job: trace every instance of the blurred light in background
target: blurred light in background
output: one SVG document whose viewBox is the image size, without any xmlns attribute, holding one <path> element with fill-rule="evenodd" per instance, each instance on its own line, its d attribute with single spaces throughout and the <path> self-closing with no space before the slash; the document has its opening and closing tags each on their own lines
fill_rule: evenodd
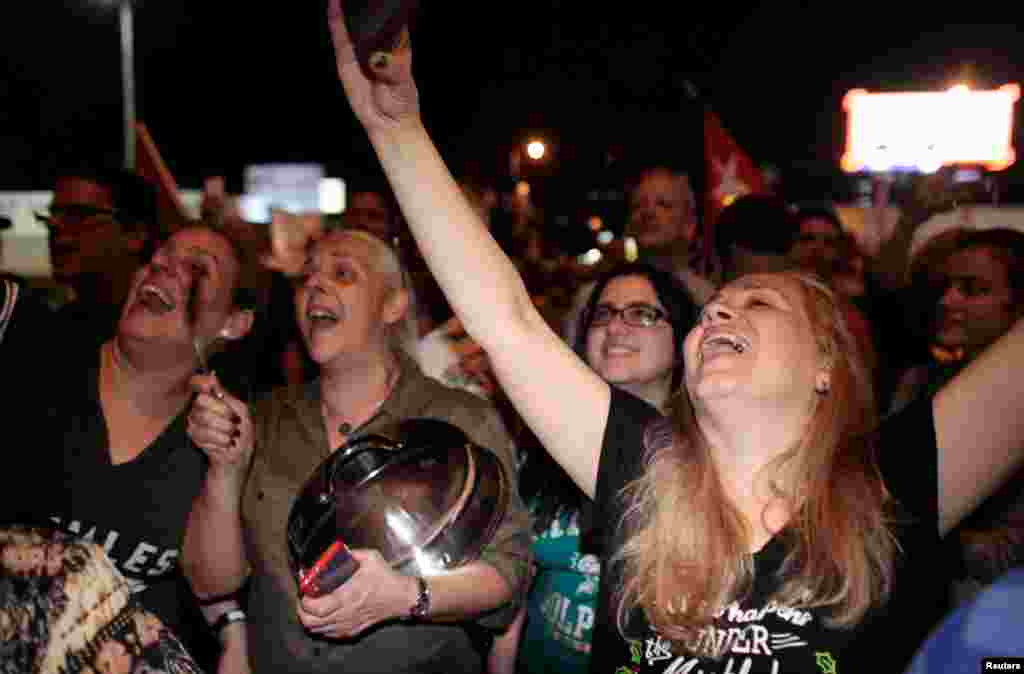
<svg viewBox="0 0 1024 674">
<path fill-rule="evenodd" d="M 897 171 L 932 173 L 944 166 L 961 165 L 981 166 L 990 171 L 1001 171 L 1014 163 L 1013 132 L 1013 106 L 1020 97 L 1020 85 L 1008 84 L 993 90 L 975 91 L 962 82 L 945 91 L 931 92 L 870 93 L 862 89 L 850 90 L 843 99 L 843 106 L 847 114 L 846 147 L 841 160 L 841 168 L 848 173 Z"/>
<path fill-rule="evenodd" d="M 546 146 L 541 140 L 532 140 L 527 145 L 526 150 L 529 158 L 535 161 L 541 160 L 546 155 Z"/>
<path fill-rule="evenodd" d="M 602 252 L 596 248 L 592 248 L 577 257 L 579 264 L 581 264 L 590 266 L 599 263 L 603 257 Z"/>
<path fill-rule="evenodd" d="M 634 262 L 638 259 L 639 253 L 638 245 L 635 238 L 631 236 L 627 236 L 624 240 L 624 257 L 629 262 Z"/>
<path fill-rule="evenodd" d="M 344 181 L 338 178 L 325 178 L 320 181 L 319 188 L 319 203 L 321 213 L 329 215 L 340 214 L 344 212 L 346 205 L 345 194 L 345 185 Z"/>
</svg>

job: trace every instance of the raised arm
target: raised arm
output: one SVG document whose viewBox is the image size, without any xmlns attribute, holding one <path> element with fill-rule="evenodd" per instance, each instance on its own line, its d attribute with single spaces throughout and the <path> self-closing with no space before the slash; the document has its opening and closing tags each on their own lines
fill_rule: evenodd
<svg viewBox="0 0 1024 674">
<path fill-rule="evenodd" d="M 945 535 L 1007 480 L 1024 461 L 1024 378 L 1021 367 L 1024 362 L 1024 319 L 1021 319 L 1004 335 L 941 389 L 934 399 L 934 413 L 939 455 L 939 492 L 940 532 Z"/>
<path fill-rule="evenodd" d="M 372 58 L 368 73 L 358 64 L 342 18 L 340 0 L 330 0 L 328 18 L 335 49 L 339 75 L 351 105 L 366 130 L 426 262 L 465 327 L 487 353 L 499 382 L 527 424 L 585 493 L 594 495 L 599 454 L 608 413 L 610 394 L 608 387 L 559 339 L 536 310 L 517 271 L 460 190 L 423 127 L 418 110 L 418 94 L 412 76 L 412 57 L 408 36 L 394 52 Z"/>
</svg>

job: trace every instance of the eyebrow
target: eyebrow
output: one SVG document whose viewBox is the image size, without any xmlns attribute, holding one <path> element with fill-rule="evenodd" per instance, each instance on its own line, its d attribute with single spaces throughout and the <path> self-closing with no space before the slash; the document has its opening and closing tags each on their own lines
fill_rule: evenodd
<svg viewBox="0 0 1024 674">
<path fill-rule="evenodd" d="M 756 291 L 764 291 L 772 294 L 783 301 L 790 302 L 785 294 L 779 290 L 775 288 L 754 282 L 740 282 L 738 289 L 745 292 Z M 722 293 L 720 290 L 709 298 L 702 307 L 717 301 L 721 301 Z"/>
<path fill-rule="evenodd" d="M 601 301 L 595 305 L 595 308 L 606 307 L 617 308 L 622 308 L 626 309 L 634 307 L 654 308 L 663 311 L 667 311 L 666 309 L 658 304 L 641 301 L 630 302 L 623 305 L 619 305 L 611 302 Z"/>
<path fill-rule="evenodd" d="M 211 259 L 219 266 L 221 265 L 221 260 L 217 255 L 203 248 L 196 246 L 192 246 L 185 248 L 185 251 L 194 254 Z"/>
<path fill-rule="evenodd" d="M 357 256 L 347 252 L 331 251 L 325 251 L 322 255 L 327 257 L 330 261 L 344 261 L 352 263 L 361 268 L 365 263 L 360 260 Z M 316 253 L 308 254 L 304 262 L 304 267 L 313 264 L 316 257 Z"/>
</svg>

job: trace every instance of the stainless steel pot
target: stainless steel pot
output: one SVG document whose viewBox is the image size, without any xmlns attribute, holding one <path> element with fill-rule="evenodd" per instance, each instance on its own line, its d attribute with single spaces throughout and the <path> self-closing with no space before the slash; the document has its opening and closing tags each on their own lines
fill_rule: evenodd
<svg viewBox="0 0 1024 674">
<path fill-rule="evenodd" d="M 345 560 L 345 547 L 377 549 L 390 564 L 403 573 L 432 575 L 476 559 L 493 536 L 507 509 L 510 480 L 493 452 L 473 444 L 463 432 L 452 424 L 434 419 L 409 419 L 375 433 L 355 438 L 327 458 L 308 479 L 290 512 L 287 531 L 289 555 L 301 584 L 315 575 L 324 574 L 314 593 L 323 594 L 344 582 L 356 568 Z"/>
</svg>

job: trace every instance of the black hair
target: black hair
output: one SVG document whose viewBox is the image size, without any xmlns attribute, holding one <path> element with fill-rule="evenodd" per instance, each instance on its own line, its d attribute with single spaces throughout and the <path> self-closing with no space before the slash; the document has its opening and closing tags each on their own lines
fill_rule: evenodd
<svg viewBox="0 0 1024 674">
<path fill-rule="evenodd" d="M 799 222 L 782 199 L 773 195 L 758 195 L 748 194 L 738 198 L 722 210 L 714 224 L 714 242 L 716 252 L 726 269 L 733 269 L 732 246 L 738 246 L 754 253 L 784 255 L 791 249 L 799 234 Z"/>
<path fill-rule="evenodd" d="M 845 230 L 834 208 L 827 204 L 822 203 L 797 204 L 794 214 L 798 227 L 805 220 L 814 218 L 824 220 L 828 222 L 834 227 L 836 234 L 842 235 Z"/>
<path fill-rule="evenodd" d="M 697 320 L 699 309 L 682 283 L 672 274 L 642 261 L 617 265 L 599 276 L 587 301 L 579 315 L 573 348 L 580 357 L 586 361 L 586 351 L 587 335 L 592 324 L 594 310 L 604 290 L 612 280 L 623 277 L 636 276 L 646 279 L 651 285 L 659 301 L 668 314 L 668 320 L 673 330 L 674 352 L 679 355 L 679 360 L 673 371 L 670 390 L 675 391 L 681 385 L 683 372 L 682 359 L 682 348 L 685 337 Z"/>
<path fill-rule="evenodd" d="M 981 230 L 964 230 L 957 236 L 953 246 L 953 253 L 973 248 L 984 247 L 991 249 L 995 255 L 1006 267 L 1008 285 L 1012 293 L 1014 306 L 1024 303 L 1024 232 L 1007 228 L 992 228 Z"/>
<path fill-rule="evenodd" d="M 159 235 L 157 229 L 159 217 L 157 189 L 150 181 L 134 173 L 123 171 L 119 174 L 114 193 L 114 206 L 118 219 L 126 228 L 147 233 L 151 238 Z"/>
<path fill-rule="evenodd" d="M 531 507 L 535 533 L 541 534 L 562 513 L 580 512 L 579 524 L 582 550 L 586 550 L 594 543 L 600 524 L 592 520 L 591 502 L 558 464 L 544 449 L 536 438 L 527 430 L 525 438 L 517 438 L 517 442 L 525 451 L 526 458 L 520 474 L 520 493 L 525 503 Z M 621 263 L 598 277 L 578 319 L 575 343 L 571 345 L 585 362 L 587 333 L 592 322 L 594 309 L 607 285 L 614 279 L 636 275 L 647 280 L 654 290 L 660 304 L 664 307 L 673 330 L 674 350 L 680 357 L 673 371 L 671 387 L 674 392 L 682 383 L 683 369 L 681 356 L 683 340 L 697 319 L 699 309 L 681 283 L 670 273 L 646 263 Z"/>
<path fill-rule="evenodd" d="M 101 161 L 90 161 L 85 159 L 63 163 L 54 174 L 54 182 L 76 178 L 104 186 L 112 191 L 116 190 L 123 169 Z"/>
<path fill-rule="evenodd" d="M 112 204 L 116 219 L 126 230 L 146 233 L 151 240 L 159 235 L 157 228 L 159 213 L 156 187 L 148 180 L 131 171 L 102 164 L 90 164 L 86 162 L 65 165 L 56 173 L 55 181 L 78 179 L 90 182 L 110 190 Z"/>
</svg>

